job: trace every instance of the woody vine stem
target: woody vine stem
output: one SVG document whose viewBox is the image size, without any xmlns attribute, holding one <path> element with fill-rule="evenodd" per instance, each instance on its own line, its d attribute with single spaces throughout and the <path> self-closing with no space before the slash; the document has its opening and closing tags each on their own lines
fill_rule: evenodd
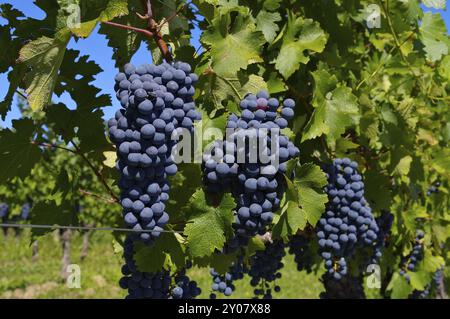
<svg viewBox="0 0 450 319">
<path fill-rule="evenodd" d="M 136 13 L 140 18 L 147 21 L 146 29 L 139 28 L 127 25 L 125 25 L 109 21 L 103 22 L 103 24 L 109 25 L 113 27 L 129 30 L 142 34 L 154 40 L 160 51 L 164 59 L 169 63 L 173 61 L 173 58 L 167 44 L 163 38 L 158 25 L 154 18 L 154 9 L 151 0 L 143 0 L 141 1 L 144 11 L 145 9 L 145 14 L 143 15 Z"/>
</svg>

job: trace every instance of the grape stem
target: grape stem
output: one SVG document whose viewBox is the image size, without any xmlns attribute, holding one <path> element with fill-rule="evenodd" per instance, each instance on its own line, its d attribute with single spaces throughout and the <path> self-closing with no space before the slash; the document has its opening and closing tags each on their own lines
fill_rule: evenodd
<svg viewBox="0 0 450 319">
<path fill-rule="evenodd" d="M 72 149 L 71 149 L 61 146 L 49 143 L 40 143 L 36 141 L 31 141 L 31 144 L 47 148 L 55 148 L 64 150 L 70 152 L 74 154 L 76 154 L 76 151 Z"/>
<path fill-rule="evenodd" d="M 151 0 L 141 0 L 142 5 L 146 13 L 145 17 L 147 18 L 147 30 L 151 32 L 152 36 L 161 52 L 165 60 L 170 63 L 173 59 L 167 44 L 164 40 L 161 33 L 158 25 L 154 19 L 153 15 L 154 9 Z"/>
<path fill-rule="evenodd" d="M 164 23 L 168 22 L 174 17 L 171 17 L 163 22 L 161 26 L 154 20 L 153 15 L 154 10 L 152 4 L 150 0 L 141 0 L 144 10 L 146 10 L 146 14 L 142 15 L 143 14 L 136 13 L 139 18 L 147 21 L 147 28 L 145 29 L 135 27 L 121 24 L 109 21 L 101 22 L 104 24 L 108 25 L 122 29 L 129 30 L 139 33 L 143 34 L 149 38 L 153 38 L 157 45 L 162 55 L 167 62 L 172 62 L 173 58 L 170 51 L 168 46 L 163 37 L 160 31 L 161 27 Z M 175 16 L 179 13 L 176 11 Z"/>
<path fill-rule="evenodd" d="M 102 175 L 95 167 L 90 161 L 81 151 L 77 145 L 72 141 L 69 142 L 74 146 L 75 149 L 73 149 L 58 145 L 46 142 L 30 141 L 31 144 L 47 148 L 51 148 L 60 149 L 69 152 L 73 154 L 78 155 L 85 161 L 94 173 L 99 179 L 106 189 L 111 196 L 111 198 L 106 198 L 99 195 L 88 192 L 89 191 L 79 190 L 79 192 L 84 194 L 99 198 L 109 203 L 118 203 L 119 199 L 110 187 Z"/>
<path fill-rule="evenodd" d="M 138 28 L 131 26 L 108 21 L 106 21 L 102 23 L 104 24 L 119 28 L 133 31 L 144 34 L 145 35 L 149 37 L 153 37 L 153 33 L 145 29 Z"/>
<path fill-rule="evenodd" d="M 96 168 L 92 163 L 80 149 L 77 144 L 72 141 L 70 141 L 73 145 L 76 151 L 76 154 L 80 156 L 88 165 L 100 181 L 111 196 L 115 201 L 115 202 L 119 202 L 119 199 L 111 188 L 106 181 L 104 177 Z"/>
<path fill-rule="evenodd" d="M 94 193 L 91 192 L 83 189 L 78 189 L 79 193 L 99 199 L 107 203 L 113 204 L 111 203 L 117 203 L 117 201 L 113 198 L 108 198 L 98 194 Z"/>
</svg>

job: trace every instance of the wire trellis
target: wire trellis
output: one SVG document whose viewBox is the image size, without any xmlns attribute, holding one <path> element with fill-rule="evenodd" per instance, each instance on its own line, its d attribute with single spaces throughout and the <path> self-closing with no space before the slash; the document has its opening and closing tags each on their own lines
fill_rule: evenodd
<svg viewBox="0 0 450 319">
<path fill-rule="evenodd" d="M 182 234 L 182 231 L 160 230 L 137 230 L 124 228 L 106 227 L 81 226 L 77 226 L 67 225 L 69 226 L 61 225 L 48 225 L 26 224 L 2 223 L 0 223 L 0 228 L 24 228 L 47 229 L 53 229 L 55 230 L 60 229 L 81 230 L 104 231 L 130 232 L 137 233 L 150 233 L 155 231 L 162 233 L 175 233 Z"/>
</svg>

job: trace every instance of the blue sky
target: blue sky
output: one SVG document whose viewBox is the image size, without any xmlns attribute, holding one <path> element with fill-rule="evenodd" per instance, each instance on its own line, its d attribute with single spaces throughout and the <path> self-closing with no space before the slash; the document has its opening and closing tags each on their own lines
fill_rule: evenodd
<svg viewBox="0 0 450 319">
<path fill-rule="evenodd" d="M 113 88 L 113 79 L 118 70 L 115 67 L 112 58 L 112 49 L 107 46 L 107 42 L 105 37 L 97 32 L 98 28 L 86 39 L 82 39 L 76 42 L 72 39 L 69 44 L 69 48 L 78 50 L 84 55 L 89 55 L 91 60 L 94 60 L 104 71 L 97 75 L 93 84 L 102 89 L 102 94 L 110 94 L 112 97 L 112 106 L 104 108 L 105 119 L 109 119 L 120 106 L 115 99 Z M 27 16 L 39 19 L 44 18 L 45 13 L 33 4 L 33 0 L 0 0 L 0 4 L 7 3 L 13 4 L 16 8 L 22 11 Z M 136 64 L 147 63 L 152 60 L 150 54 L 143 45 L 132 58 L 132 63 Z M 12 120 L 20 117 L 20 113 L 14 104 L 13 109 L 8 113 L 5 121 L 0 120 L 0 127 L 9 127 Z M 5 96 L 8 88 L 7 74 L 0 74 L 0 100 Z M 69 107 L 74 107 L 74 103 L 66 92 L 59 98 L 55 96 L 54 100 L 57 102 L 61 101 Z M 443 11 L 442 15 L 450 31 L 450 11 L 448 8 L 447 11 Z M 197 49 L 200 45 L 199 42 L 199 32 L 194 32 L 192 43 Z M 4 24 L 5 20 L 0 17 L 0 24 Z"/>
</svg>

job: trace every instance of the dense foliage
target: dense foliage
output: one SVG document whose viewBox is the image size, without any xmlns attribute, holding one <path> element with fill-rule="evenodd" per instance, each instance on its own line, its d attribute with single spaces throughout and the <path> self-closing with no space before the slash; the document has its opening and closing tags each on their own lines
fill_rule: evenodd
<svg viewBox="0 0 450 319">
<path fill-rule="evenodd" d="M 444 296 L 449 290 L 449 274 L 450 198 L 450 111 L 450 39 L 440 13 L 425 12 L 421 6 L 444 7 L 446 1 L 356 0 L 309 1 L 287 0 L 235 0 L 151 1 L 153 17 L 145 17 L 147 0 L 35 0 L 35 4 L 47 14 L 42 21 L 28 17 L 8 3 L 0 5 L 0 14 L 5 23 L 0 26 L 0 73 L 8 73 L 9 91 L 0 103 L 0 117 L 6 118 L 15 96 L 27 97 L 21 104 L 22 117 L 0 132 L 0 202 L 8 205 L 10 212 L 18 215 L 24 203 L 33 203 L 29 218 L 32 224 L 82 225 L 86 223 L 119 227 L 135 226 L 138 222 L 122 216 L 119 176 L 115 168 L 116 152 L 130 152 L 131 143 L 124 147 L 117 130 L 109 137 L 103 111 L 115 97 L 104 95 L 91 83 L 102 70 L 94 61 L 67 46 L 70 40 L 88 37 L 100 25 L 98 32 L 106 36 L 117 67 L 129 77 L 126 65 L 143 42 L 152 53 L 144 63 L 155 65 L 183 60 L 193 69 L 182 73 L 198 81 L 193 99 L 203 118 L 194 126 L 203 146 L 224 138 L 219 133 L 201 135 L 213 127 L 224 133 L 228 120 L 255 116 L 240 109 L 247 96 L 265 90 L 277 100 L 290 98 L 296 102 L 296 108 L 280 114 L 291 119 L 282 133 L 301 151 L 300 156 L 287 162 L 282 197 L 270 223 L 264 226 L 268 234 L 253 236 L 236 252 L 222 249 L 235 235 L 235 197 L 228 193 L 217 196 L 210 194 L 203 183 L 201 160 L 165 169 L 172 187 L 164 208 L 170 218 L 164 222 L 165 230 L 150 246 L 140 242 L 130 244 L 122 232 L 115 232 L 117 254 L 126 254 L 127 263 L 136 267 L 124 271 L 123 287 L 132 287 L 133 296 L 153 296 L 154 291 L 139 288 L 148 288 L 150 278 L 162 284 L 155 296 L 193 297 L 199 292 L 183 273 L 190 262 L 207 271 L 214 267 L 213 276 L 226 283 L 216 290 L 229 294 L 233 284 L 223 279 L 232 264 L 241 263 L 249 270 L 270 242 L 287 244 L 298 259 L 305 255 L 304 264 L 298 260 L 299 269 L 323 273 L 324 298 L 403 298 Z M 364 183 L 364 199 L 356 209 L 370 220 L 370 231 L 358 234 L 357 242 L 370 240 L 370 247 L 362 247 L 345 263 L 346 271 L 332 277 L 324 272 L 322 256 L 328 269 L 336 269 L 330 258 L 349 256 L 333 244 L 345 242 L 346 237 L 330 238 L 333 251 L 324 250 L 319 240 L 323 233 L 316 227 L 324 214 L 337 208 L 328 200 L 340 197 L 333 194 L 322 167 L 331 165 L 336 158 L 350 158 L 350 169 L 358 163 L 358 175 Z M 380 289 L 368 289 L 366 282 L 374 278 L 366 272 L 367 264 L 375 260 L 380 265 Z M 73 13 L 68 9 L 73 2 L 80 5 L 81 20 L 79 24 L 68 23 Z M 69 94 L 76 107 L 51 102 L 53 94 L 59 96 Z M 192 47 L 191 40 L 199 30 L 201 48 Z M 127 155 L 127 161 L 145 161 L 144 157 Z M 336 228 L 338 220 L 329 218 L 326 224 Z M 39 236 L 48 232 L 35 229 L 32 235 Z M 308 239 L 308 246 L 300 241 L 298 235 Z M 139 173 L 126 171 L 120 166 L 122 175 Z M 105 86 L 115 87 L 112 78 Z M 255 278 L 262 278 L 259 270 L 255 271 Z M 194 125 L 186 119 L 186 126 Z M 129 25 L 141 30 L 130 30 Z"/>
</svg>

